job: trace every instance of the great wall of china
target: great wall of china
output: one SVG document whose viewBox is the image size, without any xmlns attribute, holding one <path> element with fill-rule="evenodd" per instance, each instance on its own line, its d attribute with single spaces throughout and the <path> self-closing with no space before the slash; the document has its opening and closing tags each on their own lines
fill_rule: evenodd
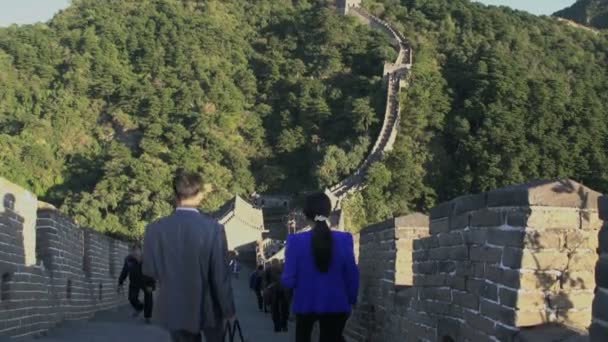
<svg viewBox="0 0 608 342">
<path fill-rule="evenodd" d="M 346 329 L 348 342 L 403 341 L 453 342 L 458 341 L 577 341 L 606 342 L 608 334 L 608 198 L 571 180 L 526 183 L 477 195 L 463 196 L 437 206 L 428 215 L 416 214 L 396 218 L 365 228 L 355 236 L 361 282 L 359 300 Z M 52 207 L 40 202 L 28 191 L 0 177 L 0 338 L 31 336 L 44 333 L 62 321 L 87 318 L 97 311 L 124 305 L 127 295 L 116 291 L 117 278 L 128 248 L 126 243 L 84 228 Z M 393 146 L 399 119 L 399 90 L 407 84 L 412 58 L 406 39 L 388 25 L 359 8 L 359 0 L 341 1 L 340 12 L 355 15 L 390 34 L 399 44 L 399 57 L 396 62 L 385 66 L 388 88 L 386 116 L 378 139 L 367 159 L 356 172 L 331 190 L 337 200 L 361 188 L 368 166 Z M 230 246 L 244 255 L 257 252 L 258 263 L 281 256 L 282 245 L 265 239 L 264 220 L 261 210 L 237 197 L 222 208 L 215 217 L 225 225 Z"/>
<path fill-rule="evenodd" d="M 370 14 L 360 7 L 358 1 L 346 1 L 338 7 L 343 14 L 350 14 L 357 17 L 367 24 L 384 32 L 389 36 L 393 44 L 398 50 L 398 56 L 395 63 L 385 63 L 383 75 L 387 83 L 387 96 L 386 107 L 382 127 L 373 147 L 367 157 L 355 172 L 328 190 L 335 204 L 337 210 L 340 206 L 340 201 L 347 195 L 359 190 L 363 187 L 368 169 L 375 162 L 380 161 L 384 153 L 392 150 L 399 128 L 401 110 L 399 97 L 402 89 L 407 86 L 413 61 L 413 52 L 410 43 L 386 22 Z"/>
</svg>

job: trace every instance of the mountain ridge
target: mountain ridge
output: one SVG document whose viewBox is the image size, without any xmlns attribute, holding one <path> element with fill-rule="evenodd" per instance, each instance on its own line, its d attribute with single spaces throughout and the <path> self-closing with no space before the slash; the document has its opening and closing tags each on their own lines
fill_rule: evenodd
<svg viewBox="0 0 608 342">
<path fill-rule="evenodd" d="M 608 0 L 579 0 L 571 6 L 554 13 L 553 16 L 559 17 L 570 20 L 580 24 L 598 29 L 608 29 Z"/>
</svg>

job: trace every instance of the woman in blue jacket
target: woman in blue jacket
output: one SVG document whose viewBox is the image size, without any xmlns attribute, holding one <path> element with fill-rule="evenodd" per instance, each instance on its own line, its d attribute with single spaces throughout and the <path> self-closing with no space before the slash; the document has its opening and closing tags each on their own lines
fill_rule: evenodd
<svg viewBox="0 0 608 342">
<path fill-rule="evenodd" d="M 331 201 L 324 193 L 318 193 L 307 197 L 304 209 L 304 215 L 315 223 L 312 231 L 290 235 L 287 241 L 285 267 L 282 277 L 283 286 L 294 290 L 293 305 L 293 311 L 296 315 L 296 342 L 310 342 L 312 329 L 315 322 L 319 321 L 320 331 L 320 342 L 333 342 L 344 341 L 343 332 L 346 323 L 351 312 L 352 306 L 356 304 L 359 284 L 359 272 L 355 260 L 352 234 L 343 232 L 331 231 L 328 225 L 328 220 L 331 210 Z"/>
</svg>

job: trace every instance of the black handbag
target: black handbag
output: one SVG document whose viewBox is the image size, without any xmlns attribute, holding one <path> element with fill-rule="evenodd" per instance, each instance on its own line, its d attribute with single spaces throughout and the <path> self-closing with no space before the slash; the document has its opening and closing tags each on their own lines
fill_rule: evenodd
<svg viewBox="0 0 608 342">
<path fill-rule="evenodd" d="M 226 324 L 223 341 L 226 342 L 237 342 L 236 337 L 238 332 L 238 336 L 241 342 L 245 342 L 239 320 L 235 320 L 233 325 L 228 321 Z M 228 340 L 225 339 L 228 337 Z"/>
</svg>

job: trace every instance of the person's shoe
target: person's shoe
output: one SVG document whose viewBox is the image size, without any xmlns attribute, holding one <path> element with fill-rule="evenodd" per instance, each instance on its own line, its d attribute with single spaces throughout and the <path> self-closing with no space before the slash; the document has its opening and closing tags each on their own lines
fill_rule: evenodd
<svg viewBox="0 0 608 342">
<path fill-rule="evenodd" d="M 132 317 L 137 318 L 135 317 L 139 317 L 139 315 L 140 315 L 142 311 L 139 311 L 135 310 L 132 315 Z"/>
<path fill-rule="evenodd" d="M 145 318 L 145 323 L 148 324 L 152 323 L 151 322 L 151 319 L 148 317 Z"/>
</svg>

